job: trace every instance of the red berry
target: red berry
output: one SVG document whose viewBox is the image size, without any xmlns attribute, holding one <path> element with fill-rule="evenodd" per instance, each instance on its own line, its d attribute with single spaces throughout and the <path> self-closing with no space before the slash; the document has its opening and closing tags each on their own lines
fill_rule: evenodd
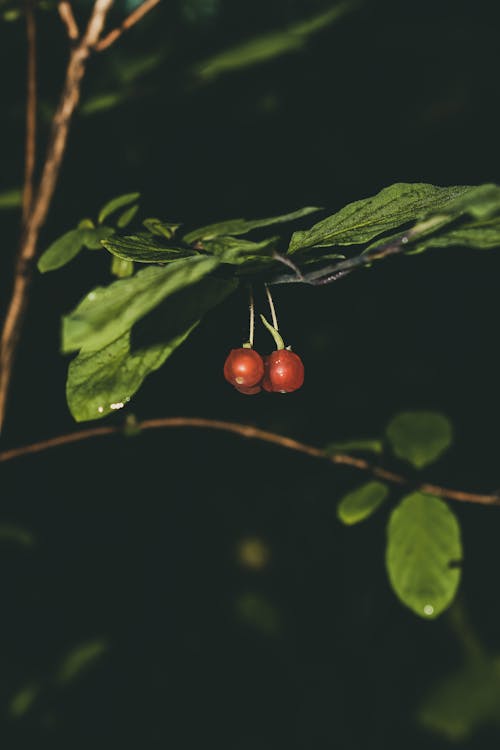
<svg viewBox="0 0 500 750">
<path fill-rule="evenodd" d="M 248 348 L 232 349 L 226 360 L 224 367 L 224 375 L 227 381 L 237 388 L 251 388 L 258 385 L 264 375 L 264 364 L 261 356 L 255 350 Z"/>
<path fill-rule="evenodd" d="M 252 387 L 236 386 L 235 385 L 235 389 L 239 392 L 246 395 L 253 395 L 259 393 L 261 390 L 260 384 Z"/>
<path fill-rule="evenodd" d="M 265 358 L 265 373 L 262 383 L 262 387 L 267 391 L 283 393 L 293 392 L 301 387 L 304 381 L 304 367 L 302 361 L 298 355 L 291 351 L 284 349 L 272 352 L 269 356 Z"/>
</svg>

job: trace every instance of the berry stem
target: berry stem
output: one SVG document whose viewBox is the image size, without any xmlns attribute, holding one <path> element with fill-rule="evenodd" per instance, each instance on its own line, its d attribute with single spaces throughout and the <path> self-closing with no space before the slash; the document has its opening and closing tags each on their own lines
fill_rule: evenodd
<svg viewBox="0 0 500 750">
<path fill-rule="evenodd" d="M 278 331 L 279 329 L 275 307 L 271 292 L 268 285 L 266 283 L 265 288 L 267 297 L 270 309 L 273 325 L 275 330 Z"/>
<path fill-rule="evenodd" d="M 277 350 L 281 350 L 285 349 L 285 347 L 283 339 L 276 328 L 269 323 L 265 317 L 261 313 L 260 317 L 264 325 L 271 334 L 276 344 Z"/>
<path fill-rule="evenodd" d="M 254 344 L 255 316 L 255 310 L 253 292 L 252 286 L 250 283 L 248 287 L 249 295 L 249 333 L 248 342 L 243 343 L 243 348 L 247 348 L 252 349 Z"/>
</svg>

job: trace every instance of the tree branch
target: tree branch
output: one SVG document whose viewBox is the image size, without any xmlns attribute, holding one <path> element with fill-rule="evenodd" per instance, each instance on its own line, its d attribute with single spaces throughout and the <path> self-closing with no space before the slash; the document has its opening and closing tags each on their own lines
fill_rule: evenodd
<svg viewBox="0 0 500 750">
<path fill-rule="evenodd" d="M 371 464 L 365 459 L 341 453 L 330 454 L 321 449 L 285 436 L 257 428 L 253 426 L 224 421 L 193 417 L 168 417 L 145 420 L 137 424 L 137 431 L 143 431 L 155 429 L 189 428 L 208 429 L 232 433 L 250 439 L 254 439 L 313 457 L 325 460 L 336 465 L 341 465 L 356 469 L 388 482 L 402 486 L 415 484 L 403 476 Z M 116 426 L 99 426 L 58 436 L 45 440 L 0 452 L 0 463 L 31 454 L 40 453 L 50 449 L 98 437 L 123 434 L 123 428 Z M 500 506 L 500 497 L 499 493 L 483 494 L 451 489 L 428 483 L 422 483 L 416 487 L 419 491 L 455 501 L 494 506 Z"/>
<path fill-rule="evenodd" d="M 145 15 L 157 5 L 159 4 L 160 0 L 146 0 L 128 16 L 125 19 L 122 24 L 110 32 L 105 36 L 96 44 L 95 49 L 99 52 L 106 49 L 110 46 L 125 32 L 140 21 Z"/>
<path fill-rule="evenodd" d="M 25 9 L 27 45 L 27 78 L 26 111 L 25 158 L 25 168 L 22 207 L 22 218 L 23 226 L 26 224 L 33 200 L 35 162 L 36 158 L 36 125 L 37 103 L 36 58 L 36 29 L 35 14 L 32 0 L 26 0 Z"/>
<path fill-rule="evenodd" d="M 79 29 L 75 19 L 71 5 L 69 0 L 61 0 L 58 4 L 58 11 L 61 19 L 66 28 L 68 36 L 71 41 L 76 41 L 79 37 Z"/>
</svg>

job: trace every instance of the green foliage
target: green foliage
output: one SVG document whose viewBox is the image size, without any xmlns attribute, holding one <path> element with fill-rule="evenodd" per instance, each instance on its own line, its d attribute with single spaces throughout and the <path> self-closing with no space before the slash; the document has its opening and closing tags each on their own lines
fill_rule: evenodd
<svg viewBox="0 0 500 750">
<path fill-rule="evenodd" d="M 249 592 L 240 596 L 236 601 L 236 612 L 238 617 L 242 622 L 266 636 L 274 636 L 278 634 L 281 628 L 281 620 L 278 610 L 266 598 L 259 594 Z"/>
<path fill-rule="evenodd" d="M 87 230 L 85 229 L 74 229 L 67 232 L 53 242 L 41 256 L 38 261 L 38 270 L 42 273 L 55 270 L 67 264 L 80 252 L 84 245 L 83 238 Z"/>
<path fill-rule="evenodd" d="M 438 459 L 451 444 L 453 437 L 451 422 L 444 416 L 434 412 L 403 412 L 394 417 L 389 424 L 386 431 L 387 437 L 396 456 L 409 462 L 419 470 Z"/>
<path fill-rule="evenodd" d="M 98 221 L 100 225 L 111 215 L 120 209 L 130 205 L 131 203 L 135 203 L 140 197 L 140 193 L 135 193 L 123 194 L 107 202 L 101 209 L 98 216 Z"/>
<path fill-rule="evenodd" d="M 196 77 L 205 82 L 213 80 L 225 73 L 261 64 L 284 54 L 295 52 L 303 48 L 310 37 L 340 18 L 347 12 L 357 7 L 354 2 L 343 2 L 306 20 L 293 25 L 283 30 L 264 34 L 246 41 L 197 64 L 193 71 Z"/>
<path fill-rule="evenodd" d="M 73 648 L 64 658 L 56 674 L 56 681 L 63 685 L 73 682 L 83 671 L 87 669 L 99 659 L 108 649 L 108 644 L 105 639 L 100 638 L 79 645 Z"/>
<path fill-rule="evenodd" d="M 460 566 L 462 559 L 462 550 L 459 525 L 456 518 L 447 505 L 439 498 L 418 492 L 414 492 L 404 498 L 392 513 L 389 519 L 386 558 L 386 564 L 391 585 L 401 601 L 418 615 L 425 618 L 434 618 L 441 614 L 452 602 L 457 590 L 461 575 Z"/>
<path fill-rule="evenodd" d="M 374 196 L 351 203 L 333 215 L 321 221 L 308 230 L 295 232 L 290 243 L 289 252 L 293 253 L 307 248 L 366 243 L 378 236 L 410 222 L 429 217 L 443 211 L 449 211 L 450 220 L 461 214 L 458 206 L 452 211 L 450 207 L 457 196 L 462 196 L 475 189 L 464 186 L 449 187 L 439 187 L 422 183 L 409 184 L 405 183 L 397 183 L 382 190 Z"/>
<path fill-rule="evenodd" d="M 386 499 L 389 493 L 387 486 L 383 483 L 378 481 L 370 481 L 345 495 L 340 502 L 337 508 L 337 515 L 340 521 L 347 525 L 353 525 L 371 516 Z"/>
<path fill-rule="evenodd" d="M 11 188 L 0 192 L 0 210 L 10 210 L 19 208 L 22 204 L 22 190 L 19 188 Z"/>
<path fill-rule="evenodd" d="M 32 547 L 35 542 L 34 536 L 31 532 L 20 526 L 12 524 L 0 524 L 0 542 L 14 543 L 24 547 Z"/>
<path fill-rule="evenodd" d="M 71 321 L 68 325 L 68 340 L 72 347 L 81 346 L 83 351 L 70 363 L 66 389 L 68 404 L 74 418 L 78 421 L 92 420 L 106 415 L 124 406 L 138 389 L 147 375 L 158 369 L 175 350 L 189 335 L 205 314 L 235 289 L 236 282 L 212 277 L 206 278 L 195 284 L 195 274 L 191 273 L 189 278 L 184 271 L 175 267 L 187 263 L 183 261 L 165 268 L 145 270 L 164 272 L 165 277 L 160 285 L 157 279 L 151 279 L 153 286 L 149 288 L 159 298 L 161 290 L 164 301 L 149 316 L 145 314 L 152 309 L 148 302 L 148 286 L 143 287 L 142 306 L 133 305 L 135 314 L 127 317 L 127 330 L 122 332 L 123 324 L 117 327 L 105 326 L 97 336 L 92 333 L 90 321 L 99 322 L 99 314 L 89 316 L 81 328 L 75 315 Z M 119 285 L 118 294 L 124 285 L 134 290 L 135 286 L 130 284 L 144 271 L 129 279 L 115 282 L 112 286 Z M 197 275 L 201 280 L 203 271 L 208 272 L 208 267 L 198 264 Z M 201 258 L 193 260 L 204 261 L 211 259 Z M 132 327 L 141 318 L 139 324 Z"/>
<path fill-rule="evenodd" d="M 166 263 L 177 260 L 184 257 L 188 257 L 197 255 L 196 251 L 186 247 L 182 247 L 180 243 L 176 244 L 167 244 L 166 240 L 159 240 L 157 235 L 142 233 L 128 236 L 114 237 L 103 242 L 103 246 L 114 255 L 125 260 L 129 260 L 140 263 Z"/>
<path fill-rule="evenodd" d="M 248 220 L 241 218 L 229 220 L 210 225 L 193 230 L 183 237 L 184 242 L 189 244 L 199 241 L 211 240 L 218 237 L 225 235 L 237 236 L 245 234 L 253 230 L 276 224 L 287 223 L 321 210 L 319 207 L 305 207 L 290 213 L 267 218 L 252 220 Z"/>
<path fill-rule="evenodd" d="M 40 692 L 40 686 L 36 683 L 33 682 L 26 685 L 13 695 L 9 703 L 9 713 L 12 718 L 19 719 L 23 717 L 30 709 L 34 703 Z"/>
</svg>

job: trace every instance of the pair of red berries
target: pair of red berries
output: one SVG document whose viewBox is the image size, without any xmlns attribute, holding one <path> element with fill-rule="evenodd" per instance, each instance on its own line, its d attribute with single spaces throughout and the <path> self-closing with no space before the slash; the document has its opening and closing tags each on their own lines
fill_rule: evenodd
<svg viewBox="0 0 500 750">
<path fill-rule="evenodd" d="M 264 358 L 249 346 L 231 350 L 226 360 L 224 367 L 224 377 L 230 383 L 240 392 L 247 395 L 252 395 L 260 392 L 262 388 L 269 392 L 287 393 L 292 392 L 300 388 L 304 381 L 304 367 L 302 361 L 298 355 L 288 349 L 279 349 Z"/>
</svg>

